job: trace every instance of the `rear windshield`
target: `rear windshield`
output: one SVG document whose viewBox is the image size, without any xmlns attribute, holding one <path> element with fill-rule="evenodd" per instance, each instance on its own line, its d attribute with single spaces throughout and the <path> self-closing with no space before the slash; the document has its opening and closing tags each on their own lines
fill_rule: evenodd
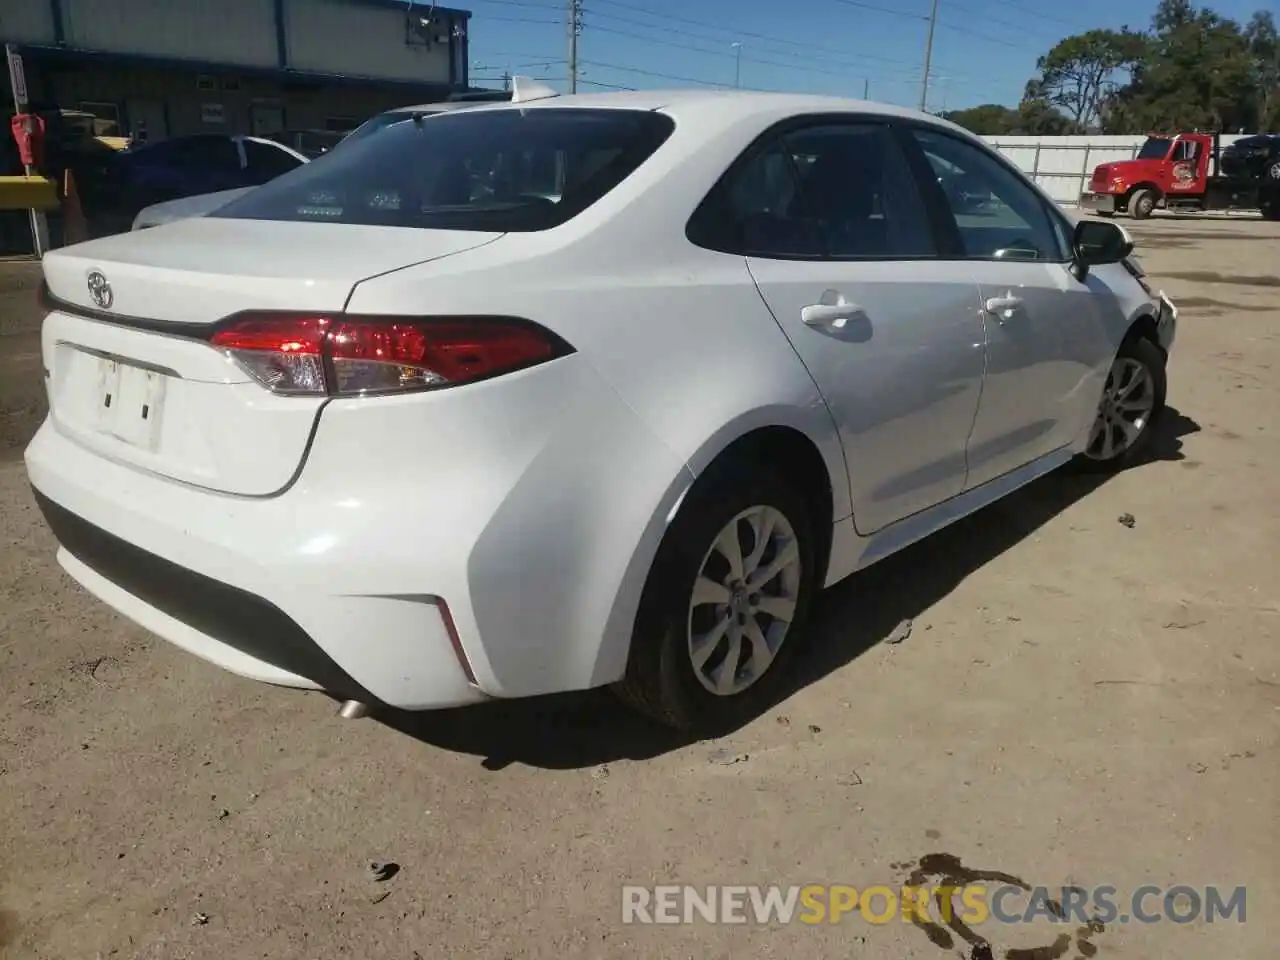
<svg viewBox="0 0 1280 960">
<path fill-rule="evenodd" d="M 370 135 L 392 124 L 407 119 L 410 115 L 406 113 L 396 111 L 377 115 L 366 121 L 351 132 L 341 142 L 350 143 L 361 140 Z"/>
<path fill-rule="evenodd" d="M 415 119 L 411 114 L 383 128 L 377 135 L 352 141 L 218 209 L 212 216 L 223 218 L 339 223 L 503 232 L 545 230 L 567 221 L 606 194 L 644 162 L 670 134 L 674 125 L 666 115 L 645 111 L 545 107 L 532 109 L 463 110 Z"/>
</svg>

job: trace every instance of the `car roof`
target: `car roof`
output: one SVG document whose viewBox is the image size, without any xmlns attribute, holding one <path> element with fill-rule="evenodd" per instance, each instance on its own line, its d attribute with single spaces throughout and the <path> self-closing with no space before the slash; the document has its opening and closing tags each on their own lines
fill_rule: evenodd
<svg viewBox="0 0 1280 960">
<path fill-rule="evenodd" d="M 903 117 L 937 119 L 917 111 L 884 103 L 825 95 L 777 93 L 722 89 L 670 89 L 572 94 L 519 102 L 505 100 L 443 102 L 393 108 L 386 113 L 457 110 L 477 110 L 523 109 L 565 106 L 649 110 L 675 110 L 685 107 L 712 106 L 745 116 L 764 110 L 793 110 L 798 113 L 855 111 L 866 114 Z"/>
<path fill-rule="evenodd" d="M 497 105 L 508 105 L 508 101 L 450 101 L 394 107 L 383 112 L 384 114 L 446 112 L 461 109 L 470 109 L 482 106 Z"/>
<path fill-rule="evenodd" d="M 765 109 L 792 109 L 797 112 L 846 111 L 855 109 L 860 112 L 902 116 L 919 116 L 918 112 L 887 104 L 828 95 L 763 92 L 732 89 L 679 89 L 660 90 L 595 92 L 535 100 L 517 104 L 509 103 L 483 104 L 484 109 L 563 105 L 588 106 L 656 110 L 708 105 L 746 115 Z"/>
<path fill-rule="evenodd" d="M 762 92 L 733 89 L 671 89 L 636 91 L 588 93 L 548 97 L 520 102 L 484 102 L 447 105 L 475 111 L 582 108 L 660 111 L 679 121 L 686 120 L 705 128 L 723 128 L 757 120 L 766 120 L 770 123 L 805 114 L 854 113 L 863 116 L 906 119 L 927 123 L 971 140 L 981 140 L 969 131 L 948 120 L 915 110 L 879 102 L 824 95 Z"/>
</svg>

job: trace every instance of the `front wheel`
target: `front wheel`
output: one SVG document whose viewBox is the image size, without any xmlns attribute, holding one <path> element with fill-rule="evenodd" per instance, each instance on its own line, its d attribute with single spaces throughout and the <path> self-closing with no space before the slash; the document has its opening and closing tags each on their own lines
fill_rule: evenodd
<svg viewBox="0 0 1280 960">
<path fill-rule="evenodd" d="M 1127 207 L 1130 216 L 1136 220 L 1143 220 L 1149 218 L 1155 209 L 1156 201 L 1155 193 L 1151 189 L 1141 188 L 1133 192 L 1129 199 Z"/>
<path fill-rule="evenodd" d="M 1077 459 L 1078 467 L 1091 472 L 1118 472 L 1136 463 L 1151 442 L 1154 426 L 1164 411 L 1167 385 L 1164 355 L 1157 346 L 1145 338 L 1133 337 L 1121 346 L 1111 366 L 1085 449 Z"/>
<path fill-rule="evenodd" d="M 744 464 L 738 469 L 726 468 L 700 491 L 694 490 L 665 537 L 643 592 L 625 678 L 615 688 L 625 701 L 663 723 L 679 729 L 714 733 L 750 719 L 766 708 L 804 627 L 815 586 L 816 565 L 810 512 L 804 499 L 784 477 L 759 464 Z"/>
</svg>

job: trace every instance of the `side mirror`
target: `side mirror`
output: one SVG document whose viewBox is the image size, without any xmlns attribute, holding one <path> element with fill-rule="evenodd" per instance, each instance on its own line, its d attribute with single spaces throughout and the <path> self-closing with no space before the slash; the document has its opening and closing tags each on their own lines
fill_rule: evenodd
<svg viewBox="0 0 1280 960">
<path fill-rule="evenodd" d="M 1127 232 L 1116 224 L 1101 220 L 1081 220 L 1075 227 L 1072 243 L 1074 262 L 1077 278 L 1083 280 L 1091 266 L 1118 263 L 1133 252 L 1134 244 Z"/>
</svg>

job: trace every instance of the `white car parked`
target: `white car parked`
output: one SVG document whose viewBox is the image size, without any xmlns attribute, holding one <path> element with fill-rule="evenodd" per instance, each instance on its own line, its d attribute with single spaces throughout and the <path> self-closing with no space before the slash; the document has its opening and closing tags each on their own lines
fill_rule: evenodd
<svg viewBox="0 0 1280 960">
<path fill-rule="evenodd" d="M 860 101 L 736 92 L 677 91 L 529 98 L 395 123 L 199 218 L 53 251 L 44 258 L 48 315 L 42 335 L 51 413 L 25 454 L 30 478 L 70 575 L 111 606 L 173 643 L 241 675 L 343 697 L 352 715 L 367 706 L 424 709 L 612 684 L 658 719 L 687 728 L 749 716 L 769 702 L 816 592 L 1070 461 L 1114 471 L 1138 460 L 1162 411 L 1176 312 L 1125 260 L 1133 246 L 1120 226 L 1092 219 L 1075 225 L 1014 166 L 964 130 L 928 115 Z M 965 198 L 950 197 L 930 158 L 963 172 Z"/>
</svg>

